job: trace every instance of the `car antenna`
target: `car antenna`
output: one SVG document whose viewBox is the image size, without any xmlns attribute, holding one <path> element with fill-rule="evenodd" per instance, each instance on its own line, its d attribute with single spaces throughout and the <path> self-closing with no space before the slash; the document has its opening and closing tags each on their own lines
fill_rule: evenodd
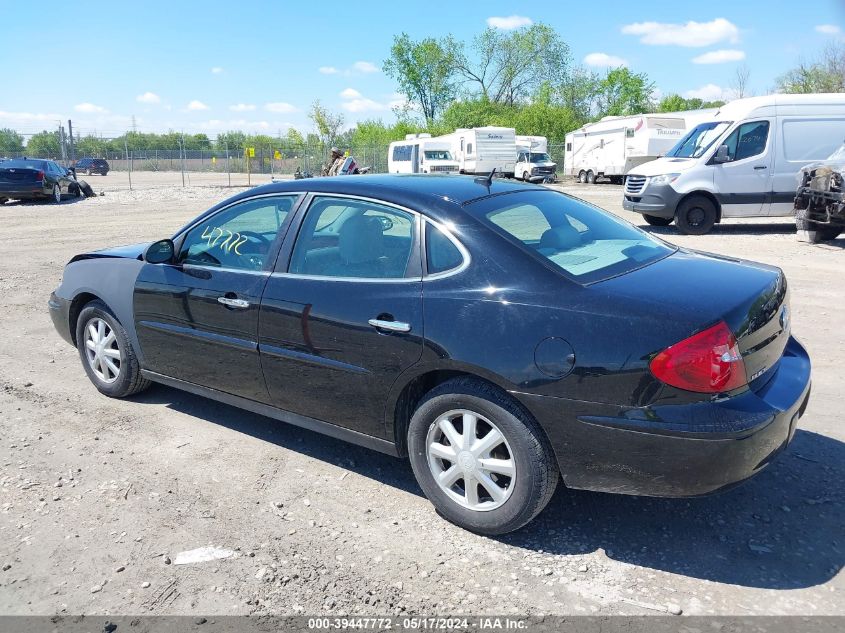
<svg viewBox="0 0 845 633">
<path fill-rule="evenodd" d="M 494 175 L 496 172 L 495 166 L 487 177 L 482 176 L 474 180 L 480 184 L 485 184 L 488 188 L 491 186 Z"/>
</svg>

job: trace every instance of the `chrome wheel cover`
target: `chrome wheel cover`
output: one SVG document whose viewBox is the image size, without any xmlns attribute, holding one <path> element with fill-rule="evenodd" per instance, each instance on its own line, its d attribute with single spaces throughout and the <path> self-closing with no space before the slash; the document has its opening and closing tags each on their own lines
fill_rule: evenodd
<svg viewBox="0 0 845 633">
<path fill-rule="evenodd" d="M 84 347 L 85 355 L 90 367 L 99 380 L 107 384 L 114 383 L 120 375 L 121 361 L 121 354 L 115 333 L 105 320 L 95 316 L 87 322 L 84 329 Z"/>
<path fill-rule="evenodd" d="M 441 416 L 430 426 L 426 439 L 427 460 L 431 473 L 440 489 L 451 499 L 464 508 L 476 511 L 489 511 L 501 507 L 509 498 L 514 488 L 517 474 L 513 454 L 504 435 L 494 423 L 479 413 L 463 409 L 449 411 Z"/>
</svg>

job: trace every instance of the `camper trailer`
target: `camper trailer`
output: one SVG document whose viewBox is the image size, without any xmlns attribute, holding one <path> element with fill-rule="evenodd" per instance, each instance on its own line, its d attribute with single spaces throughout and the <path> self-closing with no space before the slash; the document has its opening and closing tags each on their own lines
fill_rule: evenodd
<svg viewBox="0 0 845 633">
<path fill-rule="evenodd" d="M 538 136 L 516 135 L 517 156 L 513 176 L 526 182 L 554 182 L 556 175 L 556 165 L 548 155 L 548 142 L 546 137 Z"/>
<path fill-rule="evenodd" d="M 659 157 L 669 150 L 684 136 L 687 126 L 685 118 L 677 114 L 642 114 L 626 117 L 606 117 L 595 123 L 586 125 L 566 135 L 565 140 L 564 175 L 575 177 L 581 183 L 592 183 L 603 177 L 620 184 L 630 169 Z"/>
<path fill-rule="evenodd" d="M 389 145 L 388 154 L 388 172 L 393 173 L 458 173 L 458 165 L 451 153 L 451 142 L 441 138 L 432 138 L 430 134 L 408 134 L 404 141 L 393 142 Z"/>
<path fill-rule="evenodd" d="M 454 133 L 436 138 L 433 140 L 444 140 L 450 143 L 452 154 L 456 159 L 461 173 L 472 174 L 489 174 L 495 167 L 496 173 L 512 176 L 514 172 L 515 160 L 517 154 L 515 132 L 514 128 L 492 127 L 480 127 L 469 129 L 457 129 Z"/>
</svg>

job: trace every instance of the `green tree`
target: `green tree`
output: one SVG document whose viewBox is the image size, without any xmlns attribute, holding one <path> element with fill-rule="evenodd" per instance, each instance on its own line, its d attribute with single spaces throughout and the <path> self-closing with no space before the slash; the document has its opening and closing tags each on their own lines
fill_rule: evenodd
<svg viewBox="0 0 845 633">
<path fill-rule="evenodd" d="M 796 67 L 788 71 L 777 79 L 777 91 L 785 93 L 836 93 L 845 92 L 845 44 L 830 44 L 824 50 L 819 60 L 811 63 L 802 62 Z"/>
<path fill-rule="evenodd" d="M 723 106 L 725 101 L 704 101 L 699 98 L 692 98 L 686 99 L 676 94 L 671 94 L 662 98 L 656 107 L 656 112 L 676 112 L 701 109 L 717 108 Z"/>
<path fill-rule="evenodd" d="M 78 137 L 75 141 L 75 155 L 80 158 L 85 157 L 101 157 L 105 155 L 107 151 L 107 142 L 94 136 L 90 135 L 85 137 Z"/>
<path fill-rule="evenodd" d="M 441 41 L 433 38 L 425 38 L 419 41 L 414 41 L 405 33 L 394 37 L 389 58 L 383 62 L 383 71 L 398 82 L 400 91 L 409 102 L 418 105 L 426 121 L 430 123 L 454 99 L 457 89 L 455 81 L 455 43 L 450 36 Z"/>
<path fill-rule="evenodd" d="M 246 144 L 247 137 L 245 133 L 233 130 L 219 134 L 216 141 L 216 148 L 219 150 L 225 150 L 228 148 L 229 152 L 234 153 L 241 153 L 247 145 Z"/>
<path fill-rule="evenodd" d="M 598 87 L 597 104 L 599 116 L 624 116 L 648 112 L 651 108 L 651 100 L 655 85 L 649 81 L 646 73 L 634 73 L 624 66 L 609 71 Z"/>
<path fill-rule="evenodd" d="M 455 51 L 456 71 L 469 82 L 477 84 L 482 97 L 492 102 L 513 105 L 537 92 L 543 84 L 559 85 L 566 75 L 571 61 L 569 48 L 554 29 L 541 23 L 507 32 L 489 28 L 474 39 L 471 56 L 466 55 L 462 46 L 449 39 Z"/>
<path fill-rule="evenodd" d="M 24 147 L 24 140 L 22 136 L 12 129 L 4 128 L 0 130 L 0 155 L 6 155 L 23 152 Z"/>
<path fill-rule="evenodd" d="M 322 106 L 319 100 L 315 100 L 308 115 L 314 124 L 321 143 L 327 147 L 335 144 L 340 134 L 340 131 L 344 123 L 344 118 L 342 114 L 338 113 L 333 113 Z"/>
<path fill-rule="evenodd" d="M 28 156 L 43 158 L 59 158 L 61 155 L 61 147 L 58 132 L 54 132 L 42 131 L 32 136 L 28 141 L 26 145 L 26 152 Z"/>
<path fill-rule="evenodd" d="M 558 98 L 563 106 L 573 113 L 578 123 L 575 129 L 592 119 L 596 111 L 596 103 L 601 86 L 601 79 L 597 73 L 576 67 L 564 77 L 558 88 Z"/>
</svg>

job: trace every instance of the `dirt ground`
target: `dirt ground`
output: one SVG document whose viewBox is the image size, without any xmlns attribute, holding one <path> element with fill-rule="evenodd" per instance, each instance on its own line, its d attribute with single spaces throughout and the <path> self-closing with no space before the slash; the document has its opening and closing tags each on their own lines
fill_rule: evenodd
<svg viewBox="0 0 845 633">
<path fill-rule="evenodd" d="M 159 385 L 125 402 L 101 397 L 85 376 L 76 353 L 54 331 L 45 305 L 71 255 L 84 250 L 165 237 L 200 211 L 235 192 L 225 188 L 164 186 L 161 174 L 133 174 L 136 191 L 129 192 L 114 175 L 89 178 L 104 197 L 60 204 L 6 204 L 0 208 L 4 229 L 0 265 L 0 614 L 21 614 L 503 614 L 845 614 L 843 563 L 845 559 L 845 430 L 841 419 L 845 401 L 840 369 L 845 346 L 845 238 L 820 247 L 798 242 L 789 221 L 733 221 L 702 237 L 678 236 L 672 227 L 653 231 L 676 244 L 781 265 L 790 280 L 794 331 L 807 346 L 814 362 L 814 394 L 791 447 L 767 470 L 743 486 L 718 496 L 685 500 L 636 498 L 559 489 L 548 507 L 527 529 L 500 539 L 476 536 L 443 522 L 421 494 L 408 463 Z M 621 188 L 610 185 L 570 185 L 563 188 L 639 224 L 641 218 L 621 211 Z M 221 559 L 183 564 L 179 553 L 206 547 L 217 547 Z"/>
</svg>

